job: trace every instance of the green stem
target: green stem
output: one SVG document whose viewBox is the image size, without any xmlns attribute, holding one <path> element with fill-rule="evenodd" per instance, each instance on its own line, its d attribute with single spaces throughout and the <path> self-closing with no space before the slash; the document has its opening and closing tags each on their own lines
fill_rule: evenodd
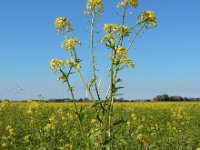
<svg viewBox="0 0 200 150">
<path fill-rule="evenodd" d="M 59 70 L 65 78 L 66 82 L 68 86 L 68 88 L 72 97 L 73 104 L 75 109 L 75 114 L 77 115 L 79 127 L 80 127 L 81 133 L 83 137 L 85 143 L 88 149 L 88 147 L 89 143 L 86 136 L 85 132 L 84 132 L 82 123 L 79 117 L 78 116 L 78 108 L 75 102 L 75 98 L 72 87 L 71 86 L 69 82 L 69 79 L 68 78 L 72 69 L 72 67 L 70 67 L 70 69 L 67 75 L 65 73 L 61 68 Z"/>
<path fill-rule="evenodd" d="M 110 140 L 111 137 L 111 123 L 112 117 L 113 105 L 114 95 L 113 97 L 114 82 L 114 73 L 115 59 L 116 55 L 115 51 L 113 51 L 113 55 L 111 68 L 110 77 L 111 75 L 110 86 L 110 97 L 109 104 L 108 119 L 108 136 Z M 110 143 L 109 148 L 110 150 L 112 146 L 111 146 L 112 144 Z"/>
<path fill-rule="evenodd" d="M 94 99 L 93 95 L 90 90 L 88 86 L 83 77 L 82 72 L 81 74 L 80 70 L 77 70 L 80 77 L 86 89 L 89 93 L 92 100 L 93 102 L 94 100 Z"/>
<path fill-rule="evenodd" d="M 97 95 L 98 100 L 101 100 L 98 89 L 98 86 L 96 81 L 97 77 L 96 72 L 95 61 L 94 46 L 94 25 L 95 13 L 96 12 L 92 11 L 91 27 L 90 34 L 90 44 L 92 59 L 91 64 L 92 62 L 92 67 L 93 77 L 95 80 L 95 84 L 94 82 L 95 86 L 95 90 Z"/>
<path fill-rule="evenodd" d="M 71 86 L 69 82 L 69 79 L 68 78 L 71 72 L 72 68 L 71 66 L 70 69 L 68 73 L 67 74 L 66 76 L 65 72 L 60 68 L 59 70 L 65 78 L 65 80 L 68 86 L 68 88 L 72 97 L 72 100 L 74 104 L 76 112 L 77 112 L 77 105 L 75 103 L 75 97 L 73 92 L 73 88 Z"/>
<path fill-rule="evenodd" d="M 146 21 L 147 20 L 143 20 L 143 21 L 138 22 L 129 29 L 132 30 L 138 26 Z"/>
<path fill-rule="evenodd" d="M 124 24 L 125 24 L 125 20 L 127 8 L 128 5 L 127 4 L 124 8 L 124 11 L 122 17 L 122 23 L 121 27 L 120 36 L 118 42 L 116 46 L 117 48 L 120 44 L 121 46 L 121 44 L 123 40 L 123 32 L 122 34 L 123 30 L 122 32 L 123 28 Z"/>
<path fill-rule="evenodd" d="M 112 119 L 113 105 L 114 96 L 113 95 L 114 87 L 116 78 L 114 76 L 114 69 L 115 65 L 116 53 L 115 48 L 112 48 L 112 54 L 113 52 L 112 57 L 113 55 L 112 61 L 110 73 L 110 95 L 109 104 L 108 117 L 107 119 L 108 137 L 111 138 L 111 123 Z M 121 27 L 120 36 L 118 42 L 116 46 L 116 48 L 120 45 L 122 44 L 123 38 L 123 27 L 125 23 L 125 19 L 127 8 L 127 4 L 124 8 L 124 11 L 122 17 L 122 23 Z M 112 143 L 109 144 L 109 149 L 112 149 Z"/>
<path fill-rule="evenodd" d="M 128 51 L 134 42 L 137 37 L 144 27 L 143 25 L 136 33 L 133 38 L 130 42 L 130 44 L 128 46 L 127 51 Z"/>
<path fill-rule="evenodd" d="M 80 77 L 86 89 L 89 93 L 92 100 L 93 102 L 94 100 L 94 98 L 87 84 L 84 79 L 82 74 L 81 74 L 80 70 L 77 70 Z M 77 57 L 75 49 L 73 50 L 75 57 L 74 55 L 75 58 L 75 62 L 77 59 Z M 73 61 L 72 53 L 70 53 L 71 55 L 70 54 L 70 59 Z M 70 68 L 71 68 L 71 67 L 70 66 Z"/>
</svg>

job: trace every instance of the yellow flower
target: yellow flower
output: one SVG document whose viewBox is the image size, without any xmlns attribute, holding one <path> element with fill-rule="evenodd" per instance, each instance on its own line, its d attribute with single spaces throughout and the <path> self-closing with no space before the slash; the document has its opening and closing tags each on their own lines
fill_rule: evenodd
<svg viewBox="0 0 200 150">
<path fill-rule="evenodd" d="M 106 41 L 107 41 L 112 44 L 112 45 L 109 46 L 112 46 L 114 43 L 116 39 L 115 35 L 112 33 L 107 33 L 109 34 L 105 34 L 105 36 L 101 39 L 100 43 L 102 44 Z M 108 43 L 107 42 L 107 44 L 108 44 Z"/>
<path fill-rule="evenodd" d="M 69 39 L 68 39 L 63 42 L 61 47 L 64 49 L 68 49 L 69 51 L 75 48 L 75 45 L 78 44 L 80 45 L 82 43 L 76 38 L 71 38 Z"/>
<path fill-rule="evenodd" d="M 134 9 L 135 8 L 138 6 L 138 0 L 123 0 L 123 1 L 118 3 L 117 7 L 123 7 L 127 5 L 131 5 Z"/>
<path fill-rule="evenodd" d="M 107 33 L 112 32 L 110 31 L 118 32 L 119 28 L 116 24 L 105 24 L 104 27 L 104 32 Z"/>
<path fill-rule="evenodd" d="M 55 120 L 55 115 L 51 115 L 53 116 L 50 116 L 49 120 L 50 122 L 54 122 L 56 119 Z"/>
<path fill-rule="evenodd" d="M 105 24 L 104 27 L 104 33 L 109 33 L 113 32 L 119 35 L 123 34 L 121 35 L 123 36 L 128 36 L 130 32 L 129 28 L 126 26 L 118 26 L 115 24 Z"/>
<path fill-rule="evenodd" d="M 137 119 L 136 115 L 133 113 L 131 116 L 134 121 L 138 120 Z"/>
<path fill-rule="evenodd" d="M 145 143 L 145 139 L 144 135 L 140 133 L 140 134 L 137 135 L 136 139 L 138 143 Z"/>
<path fill-rule="evenodd" d="M 156 26 L 156 17 L 154 12 L 150 11 L 145 11 L 141 14 L 140 18 L 142 22 L 143 21 L 148 25 Z"/>
<path fill-rule="evenodd" d="M 32 114 L 33 112 L 31 108 L 31 107 L 25 112 L 28 114 Z"/>
<path fill-rule="evenodd" d="M 88 0 L 86 8 L 89 10 L 93 11 L 97 11 L 101 12 L 103 8 L 102 1 L 103 0 Z"/>
<path fill-rule="evenodd" d="M 56 19 L 55 22 L 55 27 L 56 27 L 58 32 L 60 33 L 62 31 L 65 33 L 73 30 L 72 29 L 72 28 L 70 23 L 66 17 L 60 17 Z"/>
<path fill-rule="evenodd" d="M 122 57 L 126 57 L 127 53 L 127 49 L 123 47 L 119 46 L 118 46 L 116 50 L 116 54 L 121 56 Z"/>
<path fill-rule="evenodd" d="M 129 121 L 127 121 L 127 126 L 130 127 L 131 122 Z"/>
<path fill-rule="evenodd" d="M 47 124 L 43 129 L 46 131 L 53 130 L 55 129 L 55 125 L 51 123 Z"/>
<path fill-rule="evenodd" d="M 14 130 L 9 124 L 6 128 L 6 129 L 9 133 L 9 135 L 14 135 L 15 133 L 14 134 Z"/>
<path fill-rule="evenodd" d="M 81 68 L 80 64 L 71 60 L 67 60 L 66 63 L 70 65 L 71 67 L 76 68 L 79 72 L 81 69 Z"/>
<path fill-rule="evenodd" d="M 50 67 L 52 71 L 53 72 L 54 72 L 62 67 L 65 67 L 67 65 L 66 61 L 57 59 L 52 59 L 50 62 Z"/>
<path fill-rule="evenodd" d="M 27 135 L 26 136 L 25 135 L 23 139 L 25 142 L 29 142 L 30 140 L 31 135 Z"/>
<path fill-rule="evenodd" d="M 90 123 L 95 123 L 97 121 L 95 119 L 91 119 Z"/>
<path fill-rule="evenodd" d="M 134 67 L 134 64 L 131 58 L 130 58 L 124 57 L 126 58 L 123 58 L 122 62 L 125 64 L 126 68 L 130 68 Z M 135 117 L 134 117 L 135 119 L 137 118 Z"/>
<path fill-rule="evenodd" d="M 70 150 L 71 150 L 73 146 L 70 144 L 65 144 L 65 148 L 66 148 Z"/>
<path fill-rule="evenodd" d="M 125 36 L 129 36 L 129 34 L 130 32 L 128 27 L 127 26 L 123 26 L 121 27 L 120 25 L 120 27 L 122 31 L 122 35 Z"/>
<path fill-rule="evenodd" d="M 1 146 L 3 147 L 7 147 L 7 143 L 2 143 Z"/>
<path fill-rule="evenodd" d="M 136 128 L 139 130 L 143 129 L 145 127 L 142 125 L 140 125 Z"/>
<path fill-rule="evenodd" d="M 50 67 L 52 71 L 52 72 L 56 72 L 54 71 L 61 69 L 59 68 L 64 67 L 68 65 L 69 65 L 74 68 L 76 68 L 79 72 L 81 69 L 81 65 L 80 67 L 79 63 L 75 62 L 72 60 L 65 60 L 67 61 L 56 59 L 52 59 L 50 62 Z"/>
</svg>

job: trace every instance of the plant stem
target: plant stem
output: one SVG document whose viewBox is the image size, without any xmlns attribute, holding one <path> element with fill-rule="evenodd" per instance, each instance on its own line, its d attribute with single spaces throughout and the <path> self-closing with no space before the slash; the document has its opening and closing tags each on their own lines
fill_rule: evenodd
<svg viewBox="0 0 200 150">
<path fill-rule="evenodd" d="M 113 93 L 115 86 L 115 82 L 116 78 L 113 76 L 115 76 L 114 73 L 114 68 L 116 65 L 115 66 L 116 52 L 114 47 L 112 50 L 112 61 L 110 73 L 110 97 L 109 104 L 108 117 L 108 121 L 107 119 L 108 123 L 107 122 L 108 126 L 108 136 L 110 140 L 111 136 L 111 122 L 112 118 L 113 106 L 114 97 L 113 94 L 115 93 Z M 122 44 L 123 38 L 123 27 L 125 22 L 125 18 L 127 9 L 127 4 L 124 8 L 124 11 L 122 17 L 122 23 L 121 27 L 120 36 L 118 42 L 116 46 L 116 48 L 120 45 Z M 112 143 L 109 143 L 109 150 L 112 149 Z"/>
<path fill-rule="evenodd" d="M 92 100 L 93 102 L 94 100 L 94 99 L 93 95 L 90 90 L 88 86 L 83 77 L 82 72 L 81 74 L 80 70 L 77 70 L 80 77 L 86 89 L 89 93 Z"/>
<path fill-rule="evenodd" d="M 111 75 L 110 86 L 110 96 L 109 105 L 108 109 L 109 107 L 108 114 L 108 120 L 107 118 L 108 124 L 107 122 L 108 126 L 107 124 L 108 128 L 108 136 L 110 140 L 111 136 L 111 123 L 112 117 L 113 105 L 114 95 L 113 97 L 114 82 L 113 78 L 114 76 L 113 77 L 114 73 L 115 60 L 116 54 L 115 56 L 115 52 L 113 49 L 113 55 L 111 67 L 110 77 Z M 111 149 L 111 142 L 109 145 L 109 150 Z"/>
<path fill-rule="evenodd" d="M 80 70 L 77 70 L 80 77 L 86 89 L 89 93 L 92 100 L 93 102 L 94 100 L 94 98 L 87 84 L 84 79 L 82 74 L 81 74 Z M 73 51 L 74 53 L 75 61 L 77 61 L 77 55 L 75 49 Z M 70 53 L 71 55 L 70 54 L 70 59 L 73 61 L 72 53 Z M 71 68 L 71 67 L 70 66 L 70 68 Z"/>
<path fill-rule="evenodd" d="M 127 10 L 127 4 L 124 8 L 124 11 L 122 17 L 122 23 L 121 27 L 120 36 L 118 42 L 116 46 L 117 48 L 120 44 L 121 46 L 121 44 L 123 40 L 123 32 L 122 34 L 123 30 L 122 32 L 123 28 L 123 27 L 125 23 L 126 12 Z"/>
<path fill-rule="evenodd" d="M 74 95 L 73 90 L 69 82 L 69 79 L 68 78 L 72 69 L 72 67 L 70 67 L 70 69 L 68 73 L 67 74 L 66 76 L 65 72 L 60 68 L 59 70 L 65 78 L 66 82 L 67 82 L 68 88 L 72 97 L 73 102 L 76 110 L 77 110 L 77 107 L 74 101 L 75 100 L 75 96 Z"/>
<path fill-rule="evenodd" d="M 75 98 L 72 87 L 71 86 L 69 82 L 69 79 L 68 78 L 72 69 L 72 67 L 70 67 L 70 69 L 67 75 L 65 73 L 61 68 L 59 70 L 65 78 L 66 82 L 67 82 L 68 88 L 72 97 L 73 104 L 75 109 L 75 114 L 77 115 L 79 127 L 80 127 L 81 133 L 82 135 L 87 148 L 88 150 L 89 148 L 89 143 L 86 136 L 85 132 L 84 132 L 82 123 L 78 115 L 78 108 L 75 102 Z"/>
<path fill-rule="evenodd" d="M 134 42 L 137 37 L 144 27 L 143 25 L 136 33 L 133 38 L 130 42 L 130 44 L 128 46 L 127 51 L 128 51 Z"/>
<path fill-rule="evenodd" d="M 146 18 L 145 20 L 138 22 L 129 29 L 132 30 L 138 26 L 146 21 Z"/>
<path fill-rule="evenodd" d="M 90 36 L 90 44 L 92 59 L 91 63 L 92 65 L 93 78 L 95 79 L 95 84 L 94 82 L 95 88 L 95 89 L 97 96 L 98 100 L 101 100 L 98 89 L 98 86 L 96 81 L 97 77 L 96 72 L 95 61 L 94 46 L 94 25 L 95 13 L 96 12 L 92 11 L 91 25 Z"/>
</svg>

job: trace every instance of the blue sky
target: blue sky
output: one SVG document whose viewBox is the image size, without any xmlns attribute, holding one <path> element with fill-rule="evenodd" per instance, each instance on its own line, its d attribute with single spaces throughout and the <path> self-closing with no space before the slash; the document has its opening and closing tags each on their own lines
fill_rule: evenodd
<svg viewBox="0 0 200 150">
<path fill-rule="evenodd" d="M 40 92 L 45 99 L 54 98 L 71 97 L 66 90 L 66 86 L 60 81 L 56 81 L 57 75 L 51 73 L 49 66 L 49 61 L 53 58 L 68 59 L 67 53 L 59 47 L 64 38 L 58 35 L 54 25 L 55 19 L 60 16 L 66 16 L 70 21 L 75 31 L 74 35 L 82 41 L 82 46 L 77 49 L 80 56 L 83 60 L 82 64 L 84 77 L 89 81 L 91 72 L 89 67 L 90 61 L 88 42 L 89 35 L 88 30 L 88 24 L 83 13 L 85 9 L 86 1 L 80 0 L 56 0 L 58 1 L 48 0 L 22 0 L 14 1 L 9 0 L 0 2 L 0 95 L 0 99 L 18 99 L 37 98 L 36 93 Z M 137 10 L 129 9 L 132 15 L 128 14 L 126 22 L 130 24 L 135 22 L 136 15 L 138 15 L 145 10 L 151 10 L 155 12 L 157 17 L 157 27 L 146 31 L 138 38 L 129 52 L 129 57 L 133 58 L 136 68 L 125 70 L 119 74 L 125 81 L 121 84 L 126 87 L 121 91 L 126 95 L 122 96 L 127 99 L 150 98 L 160 94 L 178 95 L 192 97 L 200 97 L 200 58 L 199 60 L 200 52 L 200 8 L 200 0 L 194 0 L 189 3 L 185 0 L 168 1 L 156 0 L 148 1 L 144 0 L 140 0 Z M 99 78 L 102 78 L 101 88 L 101 94 L 104 96 L 108 87 L 108 67 L 110 63 L 107 57 L 110 51 L 97 44 L 96 52 L 97 56 L 97 66 L 100 71 L 98 72 Z M 120 23 L 120 17 L 116 15 L 115 11 L 118 0 L 104 1 L 104 13 L 100 22 L 97 26 L 97 31 L 102 31 L 104 23 Z M 72 82 L 76 87 L 76 98 L 85 97 L 85 91 L 83 86 L 77 76 L 75 75 Z M 26 90 L 16 93 L 17 88 L 17 84 Z M 100 39 L 103 34 L 96 34 L 96 40 Z"/>
</svg>

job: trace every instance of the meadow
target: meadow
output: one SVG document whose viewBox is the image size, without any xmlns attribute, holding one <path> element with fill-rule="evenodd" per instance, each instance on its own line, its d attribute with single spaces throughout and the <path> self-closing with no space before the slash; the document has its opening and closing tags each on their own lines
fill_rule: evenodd
<svg viewBox="0 0 200 150">
<path fill-rule="evenodd" d="M 196 102 L 135 102 L 133 103 L 114 103 L 114 107 L 111 130 L 112 135 L 111 148 L 117 150 L 193 150 L 200 147 L 200 103 Z M 73 103 L 46 103 L 30 101 L 26 103 L 14 103 L 7 101 L 0 102 L 0 149 L 7 150 L 69 150 L 84 149 L 84 140 L 79 131 L 78 121 L 77 121 L 76 116 L 73 111 Z M 99 131 L 98 122 L 94 113 L 94 108 L 92 107 L 92 103 L 78 103 L 78 107 L 82 109 L 84 113 L 80 116 L 83 121 L 83 129 L 86 134 L 86 136 L 90 141 L 90 149 L 102 149 L 101 136 Z"/>
</svg>

